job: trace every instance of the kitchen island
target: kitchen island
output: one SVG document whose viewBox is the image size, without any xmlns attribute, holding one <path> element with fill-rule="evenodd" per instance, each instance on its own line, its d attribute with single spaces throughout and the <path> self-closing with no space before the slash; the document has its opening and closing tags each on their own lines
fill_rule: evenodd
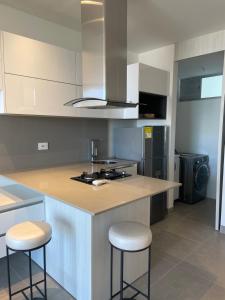
<svg viewBox="0 0 225 300">
<path fill-rule="evenodd" d="M 45 220 L 51 224 L 53 229 L 53 237 L 47 249 L 47 272 L 78 300 L 109 300 L 109 285 L 110 249 L 108 241 L 108 229 L 112 224 L 123 221 L 136 221 L 148 225 L 150 221 L 150 197 L 178 186 L 178 183 L 165 181 L 136 175 L 118 180 L 112 181 L 105 185 L 97 187 L 72 180 L 69 178 L 80 175 L 83 171 L 94 172 L 105 166 L 85 163 L 44 169 L 25 171 L 3 174 L 8 178 L 22 185 L 41 193 L 45 196 Z M 147 271 L 147 258 L 146 253 L 126 254 L 125 267 L 125 277 L 128 282 L 132 282 L 142 275 Z M 116 254 L 114 280 L 115 292 L 118 288 L 119 267 L 118 258 Z M 41 255 L 38 251 L 34 256 L 34 260 L 41 265 Z"/>
</svg>

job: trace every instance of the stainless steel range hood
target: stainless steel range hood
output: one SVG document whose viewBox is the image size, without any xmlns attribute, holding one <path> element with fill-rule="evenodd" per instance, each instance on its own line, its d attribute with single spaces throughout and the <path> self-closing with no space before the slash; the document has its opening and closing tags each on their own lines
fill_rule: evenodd
<svg viewBox="0 0 225 300">
<path fill-rule="evenodd" d="M 67 106 L 90 108 L 119 108 L 136 107 L 137 104 L 127 102 L 127 14 L 127 0 L 99 0 L 95 1 L 87 0 L 81 0 L 81 7 L 82 35 L 82 51 L 83 85 L 83 98 L 75 99 L 66 103 Z"/>
</svg>

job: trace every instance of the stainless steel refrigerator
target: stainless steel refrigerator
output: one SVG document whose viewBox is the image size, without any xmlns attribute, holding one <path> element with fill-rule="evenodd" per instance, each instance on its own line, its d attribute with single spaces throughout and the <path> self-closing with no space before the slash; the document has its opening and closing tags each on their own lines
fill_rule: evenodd
<svg viewBox="0 0 225 300">
<path fill-rule="evenodd" d="M 161 179 L 167 179 L 168 147 L 168 127 L 164 126 L 146 126 L 142 128 L 115 128 L 113 134 L 113 149 L 115 157 L 119 158 L 138 161 L 138 174 Z M 151 202 L 151 224 L 152 224 L 161 220 L 165 217 L 167 210 L 167 193 L 162 193 L 152 197 Z"/>
</svg>

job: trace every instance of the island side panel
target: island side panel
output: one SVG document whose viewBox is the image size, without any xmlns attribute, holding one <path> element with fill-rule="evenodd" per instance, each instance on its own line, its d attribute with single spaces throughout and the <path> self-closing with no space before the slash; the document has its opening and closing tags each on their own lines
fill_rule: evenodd
<svg viewBox="0 0 225 300">
<path fill-rule="evenodd" d="M 52 239 L 47 247 L 47 273 L 53 278 L 74 297 L 78 300 L 92 300 L 91 291 L 91 215 L 55 199 L 46 197 L 45 204 L 46 216 L 46 220 L 52 227 Z M 37 251 L 33 258 L 38 264 L 42 266 L 42 251 Z"/>
<path fill-rule="evenodd" d="M 149 226 L 150 222 L 150 198 L 148 197 L 133 202 L 113 209 L 100 214 L 93 216 L 92 223 L 92 291 L 93 295 L 92 300 L 108 300 L 110 297 L 110 246 L 108 240 L 108 233 L 110 226 L 116 223 L 124 221 L 131 221 L 140 222 Z M 131 283 L 147 272 L 147 251 L 140 253 L 125 253 L 125 280 Z M 115 249 L 114 256 L 114 292 L 117 292 L 119 288 L 119 253 Z"/>
</svg>

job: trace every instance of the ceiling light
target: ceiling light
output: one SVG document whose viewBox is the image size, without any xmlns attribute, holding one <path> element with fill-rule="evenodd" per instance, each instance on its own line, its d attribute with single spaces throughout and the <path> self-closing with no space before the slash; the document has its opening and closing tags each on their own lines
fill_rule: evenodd
<svg viewBox="0 0 225 300">
<path fill-rule="evenodd" d="M 94 5 L 101 6 L 104 4 L 101 2 L 89 0 L 81 0 L 81 4 L 86 5 L 84 4 L 89 5 Z"/>
</svg>

